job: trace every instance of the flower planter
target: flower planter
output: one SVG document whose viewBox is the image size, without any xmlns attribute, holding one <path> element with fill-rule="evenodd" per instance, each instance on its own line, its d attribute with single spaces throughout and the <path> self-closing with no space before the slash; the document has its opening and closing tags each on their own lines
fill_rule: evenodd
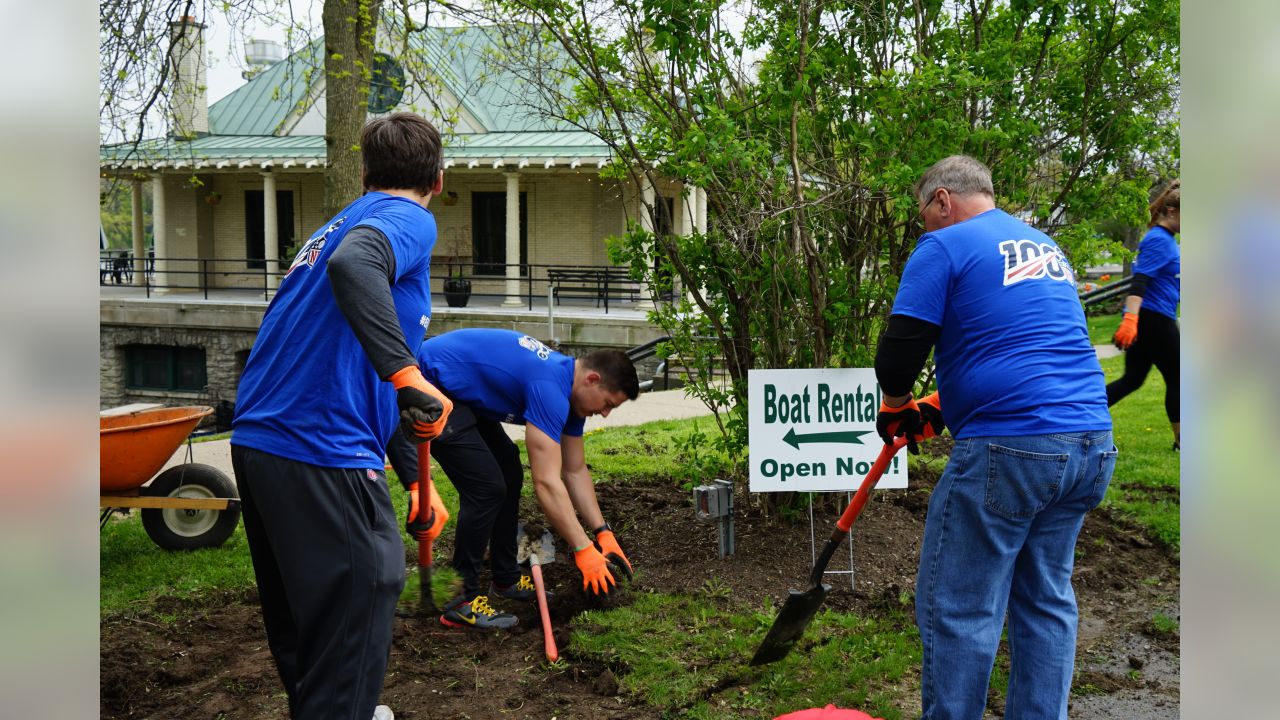
<svg viewBox="0 0 1280 720">
<path fill-rule="evenodd" d="M 446 302 L 449 307 L 464 307 L 468 304 L 472 290 L 470 280 L 458 277 L 450 277 L 445 282 L 443 288 Z"/>
</svg>

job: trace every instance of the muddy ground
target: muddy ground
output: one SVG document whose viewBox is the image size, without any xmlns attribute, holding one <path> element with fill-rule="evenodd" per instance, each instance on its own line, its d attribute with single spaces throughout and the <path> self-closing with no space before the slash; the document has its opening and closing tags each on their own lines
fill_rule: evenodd
<svg viewBox="0 0 1280 720">
<path fill-rule="evenodd" d="M 199 602 L 160 602 L 146 613 L 107 617 L 101 622 L 100 677 L 102 718 L 286 718 L 286 703 L 268 650 L 254 592 L 208 595 Z M 471 718 L 607 719 L 654 718 L 662 714 L 639 699 L 619 694 L 617 669 L 569 654 L 556 666 L 545 664 L 539 618 L 532 607 L 503 606 L 521 616 L 517 630 L 496 635 L 454 630 L 413 618 L 397 619 L 394 645 L 382 697 L 400 720 Z M 1178 620 L 1179 575 L 1177 554 L 1101 509 L 1088 516 L 1078 547 L 1075 584 L 1082 616 L 1072 717 L 1150 720 L 1179 717 L 1179 636 L 1151 619 L 1158 612 Z M 789 587 L 802 587 L 811 566 L 808 518 L 790 521 L 768 516 L 739 493 L 735 557 L 718 559 L 715 527 L 695 520 L 689 493 L 672 486 L 598 487 L 602 507 L 615 526 L 638 574 L 632 587 L 606 600 L 607 605 L 625 604 L 633 592 L 695 593 L 711 581 L 744 605 L 756 607 L 768 596 L 780 607 Z M 928 495 L 937 476 L 927 470 L 913 474 L 912 489 L 877 493 L 852 532 L 857 590 L 851 592 L 847 576 L 834 576 L 826 607 L 868 613 L 912 590 Z M 576 587 L 581 581 L 561 550 L 558 562 L 544 567 L 548 583 L 557 591 L 551 614 L 563 656 L 573 616 L 591 604 Z M 817 511 L 818 543 L 823 543 L 841 507 Z M 1004 707 L 993 691 L 988 715 L 1000 718 Z M 847 553 L 840 552 L 830 569 L 847 568 Z M 438 545 L 439 557 L 449 557 L 448 539 Z M 919 708 L 903 707 L 906 716 Z"/>
</svg>

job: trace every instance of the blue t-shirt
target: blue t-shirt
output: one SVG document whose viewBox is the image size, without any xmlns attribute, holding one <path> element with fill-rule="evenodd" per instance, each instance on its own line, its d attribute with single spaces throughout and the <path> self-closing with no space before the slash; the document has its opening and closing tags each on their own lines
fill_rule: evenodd
<svg viewBox="0 0 1280 720">
<path fill-rule="evenodd" d="M 581 437 L 585 419 L 571 413 L 569 401 L 574 375 L 574 359 L 554 351 L 533 337 L 515 331 L 496 329 L 460 329 L 423 341 L 417 350 L 417 358 L 425 377 L 456 402 L 469 406 L 479 417 L 494 421 L 518 424 L 531 424 L 558 442 L 562 435 Z"/>
<path fill-rule="evenodd" d="M 1170 231 L 1158 225 L 1151 228 L 1142 239 L 1133 267 L 1133 274 L 1143 274 L 1149 277 L 1141 309 L 1151 310 L 1175 319 L 1180 298 L 1180 248 Z"/>
<path fill-rule="evenodd" d="M 943 328 L 934 351 L 943 417 L 954 437 L 1018 436 L 1111 429 L 1103 374 L 1090 342 L 1071 267 L 1055 243 L 1047 236 L 996 208 L 963 222 L 922 236 L 906 265 L 892 312 L 927 321 Z"/>
<path fill-rule="evenodd" d="M 393 387 L 378 377 L 345 317 L 336 305 L 326 264 L 349 230 L 360 225 L 378 229 L 389 241 L 397 263 L 391 292 L 398 320 L 410 348 L 424 335 L 430 315 L 429 261 L 437 237 L 433 214 L 411 200 L 373 191 L 351 203 L 312 236 L 299 252 L 267 310 L 238 387 L 232 443 L 323 467 L 383 469 L 385 446 L 399 423 Z"/>
</svg>

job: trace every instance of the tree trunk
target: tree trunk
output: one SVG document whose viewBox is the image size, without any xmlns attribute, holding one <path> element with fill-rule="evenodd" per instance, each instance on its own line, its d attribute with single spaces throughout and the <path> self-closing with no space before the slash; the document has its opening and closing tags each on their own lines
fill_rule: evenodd
<svg viewBox="0 0 1280 720">
<path fill-rule="evenodd" d="M 324 215 L 331 217 L 362 193 L 362 172 L 359 144 L 360 133 L 366 119 L 369 87 L 381 0 L 325 0 L 323 11 L 326 91 L 326 142 L 327 168 L 325 174 Z"/>
</svg>

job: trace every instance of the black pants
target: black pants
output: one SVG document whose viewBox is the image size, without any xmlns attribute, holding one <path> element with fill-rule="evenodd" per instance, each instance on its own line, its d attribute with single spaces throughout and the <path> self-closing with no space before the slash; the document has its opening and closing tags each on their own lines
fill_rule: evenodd
<svg viewBox="0 0 1280 720">
<path fill-rule="evenodd" d="M 1140 309 L 1137 338 L 1125 353 L 1125 366 L 1123 376 L 1106 387 L 1108 406 L 1113 405 L 1142 386 L 1152 366 L 1158 368 L 1166 384 L 1165 409 L 1170 423 L 1180 423 L 1180 333 L 1176 320 L 1155 311 Z"/>
<path fill-rule="evenodd" d="M 232 460 L 242 503 L 242 515 L 258 587 L 268 642 L 289 699 L 291 717 L 297 720 L 327 719 L 368 720 L 375 710 L 389 659 L 395 608 L 405 580 L 404 548 L 384 475 L 382 471 L 324 468 L 232 444 Z"/>
<path fill-rule="evenodd" d="M 517 448 L 498 422 L 478 418 L 468 406 L 456 404 L 440 437 L 432 441 L 431 455 L 450 479 L 459 495 L 459 506 L 452 566 L 463 579 L 465 595 L 474 596 L 480 592 L 480 579 L 486 547 L 490 553 L 492 579 L 497 584 L 508 585 L 518 581 L 520 573 L 516 557 L 516 540 L 520 494 L 523 481 L 523 469 Z"/>
</svg>

